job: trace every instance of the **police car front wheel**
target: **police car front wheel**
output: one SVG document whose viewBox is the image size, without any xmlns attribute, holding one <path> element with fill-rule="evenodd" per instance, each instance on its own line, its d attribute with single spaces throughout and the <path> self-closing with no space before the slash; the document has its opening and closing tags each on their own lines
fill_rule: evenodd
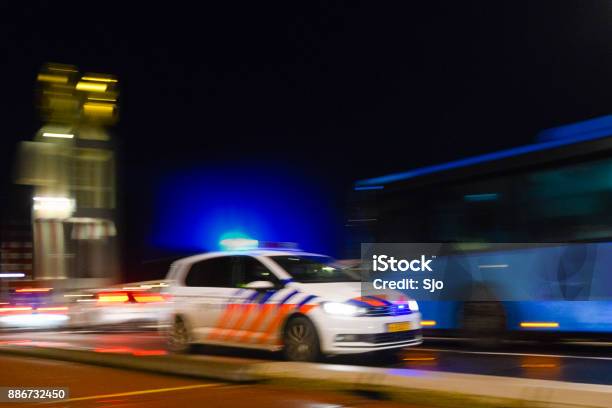
<svg viewBox="0 0 612 408">
<path fill-rule="evenodd" d="M 315 361 L 319 359 L 320 355 L 320 348 L 318 336 L 315 328 L 310 320 L 303 316 L 299 316 L 290 320 L 285 327 L 284 336 L 284 354 L 287 359 L 293 361 Z"/>
</svg>

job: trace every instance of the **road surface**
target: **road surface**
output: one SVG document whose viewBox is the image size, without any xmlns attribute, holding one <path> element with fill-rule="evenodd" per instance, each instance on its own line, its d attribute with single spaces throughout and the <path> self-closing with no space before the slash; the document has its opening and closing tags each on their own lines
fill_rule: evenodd
<svg viewBox="0 0 612 408">
<path fill-rule="evenodd" d="M 400 362 L 385 362 L 374 356 L 355 358 L 354 356 L 330 358 L 328 361 L 335 364 L 388 367 L 393 369 L 396 374 L 403 368 L 407 368 L 515 377 L 543 379 L 612 385 L 612 346 L 540 345 L 526 344 L 510 345 L 500 350 L 481 350 L 468 348 L 465 343 L 454 341 L 426 340 L 422 346 L 403 351 Z M 155 332 L 126 332 L 112 333 L 90 332 L 26 332 L 22 333 L 0 333 L 0 344 L 27 344 L 53 347 L 85 349 L 111 353 L 125 353 L 135 355 L 162 355 L 166 353 L 164 339 Z M 225 348 L 206 348 L 197 349 L 192 359 L 211 354 L 222 360 L 237 360 L 244 364 L 281 359 L 280 354 Z"/>
<path fill-rule="evenodd" d="M 188 407 L 205 406 L 209 408 L 247 407 L 286 408 L 320 408 L 345 407 L 380 408 L 407 407 L 406 405 L 377 400 L 358 395 L 323 392 L 312 392 L 261 385 L 241 385 L 152 374 L 59 361 L 0 356 L 0 385 L 12 387 L 67 387 L 69 391 L 69 399 L 59 402 L 43 404 L 50 407 L 102 407 L 106 406 L 123 407 Z M 40 403 L 17 403 L 5 405 L 14 407 L 40 406 Z"/>
</svg>

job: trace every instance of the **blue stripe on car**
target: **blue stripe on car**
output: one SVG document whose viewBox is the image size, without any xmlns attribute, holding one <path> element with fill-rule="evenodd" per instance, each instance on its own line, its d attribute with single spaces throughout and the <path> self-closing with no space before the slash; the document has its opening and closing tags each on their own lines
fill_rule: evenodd
<svg viewBox="0 0 612 408">
<path fill-rule="evenodd" d="M 264 304 L 278 291 L 268 291 L 263 295 L 261 299 L 260 298 L 258 304 Z"/>
<path fill-rule="evenodd" d="M 300 292 L 296 291 L 298 290 L 295 290 L 290 293 L 277 304 L 279 307 L 287 302 L 288 300 Z"/>
<path fill-rule="evenodd" d="M 260 293 L 258 291 L 254 291 L 254 293 L 249 297 L 248 297 L 244 303 L 250 303 L 254 301 L 257 298 Z"/>
<path fill-rule="evenodd" d="M 317 297 L 318 296 L 313 295 L 309 295 L 299 303 L 296 307 L 297 308 L 299 308 L 304 305 L 311 301 L 313 299 Z"/>
</svg>

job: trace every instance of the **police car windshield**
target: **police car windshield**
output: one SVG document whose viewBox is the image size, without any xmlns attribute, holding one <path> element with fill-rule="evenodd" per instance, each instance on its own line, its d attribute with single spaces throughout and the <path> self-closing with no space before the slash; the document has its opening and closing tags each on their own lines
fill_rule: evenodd
<svg viewBox="0 0 612 408">
<path fill-rule="evenodd" d="M 360 280 L 359 275 L 333 265 L 331 258 L 319 256 L 272 256 L 271 258 L 279 264 L 286 272 L 290 274 L 294 281 L 301 283 L 317 283 L 340 282 L 352 282 Z"/>
</svg>

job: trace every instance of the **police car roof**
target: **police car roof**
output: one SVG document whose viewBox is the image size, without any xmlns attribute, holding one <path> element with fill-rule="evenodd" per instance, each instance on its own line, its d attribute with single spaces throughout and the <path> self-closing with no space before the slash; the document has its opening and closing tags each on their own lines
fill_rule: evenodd
<svg viewBox="0 0 612 408">
<path fill-rule="evenodd" d="M 190 263 L 212 258 L 223 256 L 262 256 L 266 257 L 273 256 L 293 256 L 297 257 L 301 256 L 318 257 L 329 257 L 325 255 L 300 251 L 290 250 L 255 249 L 251 250 L 221 251 L 211 252 L 193 255 L 176 261 L 178 263 Z"/>
</svg>

